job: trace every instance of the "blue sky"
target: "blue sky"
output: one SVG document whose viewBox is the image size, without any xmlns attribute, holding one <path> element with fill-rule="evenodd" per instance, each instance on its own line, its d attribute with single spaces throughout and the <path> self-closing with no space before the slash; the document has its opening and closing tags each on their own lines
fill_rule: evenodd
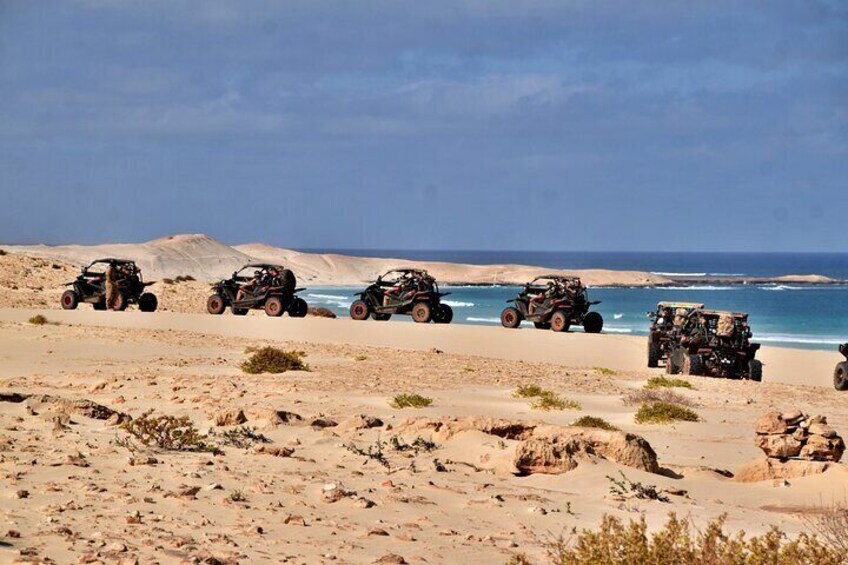
<svg viewBox="0 0 848 565">
<path fill-rule="evenodd" d="M 467 0 L 421 2 L 324 0 L 273 2 L 71 0 L 52 2 L 0 1 L 0 242 L 69 242 L 140 241 L 172 233 L 205 232 L 232 244 L 260 240 L 289 247 L 468 249 L 845 251 L 848 240 L 848 3 L 834 0 L 785 2 L 638 2 Z"/>
</svg>

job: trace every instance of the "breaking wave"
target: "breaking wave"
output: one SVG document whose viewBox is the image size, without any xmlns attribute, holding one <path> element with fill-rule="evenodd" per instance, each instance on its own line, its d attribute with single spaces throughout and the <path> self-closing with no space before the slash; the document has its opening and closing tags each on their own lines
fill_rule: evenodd
<svg viewBox="0 0 848 565">
<path fill-rule="evenodd" d="M 656 272 L 652 271 L 651 274 L 660 276 L 679 277 L 704 277 L 708 274 L 704 272 L 700 273 L 671 272 Z"/>
<path fill-rule="evenodd" d="M 457 301 L 449 300 L 441 300 L 442 303 L 455 308 L 474 307 L 476 303 L 470 302 Z"/>
<path fill-rule="evenodd" d="M 688 291 L 725 291 L 738 289 L 740 287 L 726 286 L 702 285 L 695 285 L 693 286 L 670 286 L 654 287 L 654 289 L 659 290 Z"/>
<path fill-rule="evenodd" d="M 839 345 L 845 342 L 845 338 L 836 336 L 818 336 L 787 334 L 755 334 L 753 340 L 754 342 L 798 344 L 819 345 Z"/>
</svg>

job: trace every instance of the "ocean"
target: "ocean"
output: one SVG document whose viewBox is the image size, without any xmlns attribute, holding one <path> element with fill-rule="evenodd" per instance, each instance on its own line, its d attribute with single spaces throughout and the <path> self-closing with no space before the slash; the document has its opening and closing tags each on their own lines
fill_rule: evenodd
<svg viewBox="0 0 848 565">
<path fill-rule="evenodd" d="M 735 275 L 740 276 L 773 277 L 788 274 L 818 274 L 847 281 L 843 284 L 823 286 L 801 285 L 739 285 L 727 286 L 695 283 L 689 286 L 646 288 L 590 288 L 590 299 L 603 301 L 594 308 L 604 316 L 606 333 L 646 335 L 649 323 L 646 313 L 662 300 L 685 300 L 705 303 L 709 308 L 748 312 L 755 340 L 767 345 L 834 350 L 837 345 L 848 341 L 848 253 L 772 253 L 768 254 L 738 253 L 598 253 L 580 252 L 544 253 L 445 251 L 321 250 L 360 256 L 376 256 L 483 264 L 508 263 L 537 264 L 553 269 L 610 268 L 675 274 L 686 277 Z M 454 323 L 497 325 L 506 301 L 517 294 L 519 287 L 498 286 L 494 287 L 443 287 L 452 294 L 445 299 L 455 310 Z M 303 295 L 310 305 L 326 307 L 345 317 L 358 287 L 308 288 Z M 397 317 L 408 322 L 408 317 Z"/>
</svg>

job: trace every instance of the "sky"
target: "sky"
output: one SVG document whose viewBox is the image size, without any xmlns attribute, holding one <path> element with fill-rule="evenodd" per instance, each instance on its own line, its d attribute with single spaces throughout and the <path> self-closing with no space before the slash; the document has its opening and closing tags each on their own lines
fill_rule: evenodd
<svg viewBox="0 0 848 565">
<path fill-rule="evenodd" d="M 227 243 L 262 242 L 296 248 L 679 251 L 848 251 L 848 3 L 838 0 L 691 2 L 564 0 L 299 1 L 67 0 L 61 2 L 0 0 L 0 243 L 87 243 L 146 240 L 176 233 L 207 233 Z"/>
</svg>

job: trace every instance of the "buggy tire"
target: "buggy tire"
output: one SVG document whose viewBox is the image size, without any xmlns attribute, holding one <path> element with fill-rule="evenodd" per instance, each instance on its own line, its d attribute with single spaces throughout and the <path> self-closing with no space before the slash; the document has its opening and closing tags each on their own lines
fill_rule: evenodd
<svg viewBox="0 0 848 565">
<path fill-rule="evenodd" d="M 583 319 L 583 327 L 585 333 L 601 333 L 604 323 L 603 318 L 598 312 L 588 312 Z"/>
<path fill-rule="evenodd" d="M 441 304 L 437 306 L 434 317 L 434 322 L 438 324 L 448 324 L 452 321 L 453 317 L 453 310 L 449 305 L 445 304 Z"/>
<path fill-rule="evenodd" d="M 367 319 L 369 315 L 369 306 L 365 301 L 361 300 L 357 300 L 351 305 L 350 310 L 350 314 L 351 318 L 355 320 L 362 321 Z"/>
<path fill-rule="evenodd" d="M 288 269 L 283 269 L 279 276 L 284 293 L 289 294 L 293 293 L 296 287 L 297 283 L 296 277 L 292 271 Z"/>
<path fill-rule="evenodd" d="M 555 332 L 567 332 L 570 328 L 570 323 L 569 316 L 562 310 L 557 310 L 552 316 L 550 320 L 550 329 Z"/>
<path fill-rule="evenodd" d="M 128 306 L 128 301 L 127 297 L 123 292 L 119 292 L 117 296 L 118 297 L 115 306 L 114 311 L 125 311 Z"/>
<path fill-rule="evenodd" d="M 534 326 L 536 329 L 540 329 L 547 330 L 551 329 L 551 325 L 550 323 L 540 322 L 534 322 Z"/>
<path fill-rule="evenodd" d="M 761 361 L 755 359 L 751 359 L 748 364 L 748 379 L 757 382 L 761 382 L 763 374 L 763 365 Z"/>
<path fill-rule="evenodd" d="M 77 293 L 73 290 L 66 290 L 61 297 L 61 305 L 63 309 L 68 310 L 73 310 L 77 308 L 79 301 L 79 297 Z"/>
<path fill-rule="evenodd" d="M 158 307 L 158 300 L 155 294 L 149 293 L 143 293 L 139 298 L 138 302 L 139 308 L 141 312 L 155 312 Z"/>
<path fill-rule="evenodd" d="M 223 296 L 217 293 L 210 296 L 207 301 L 207 310 L 209 314 L 216 315 L 221 315 L 226 309 L 226 302 Z"/>
<path fill-rule="evenodd" d="M 249 310 L 248 308 L 239 308 L 232 306 L 231 307 L 231 311 L 233 315 L 238 316 L 244 316 L 248 314 Z"/>
<path fill-rule="evenodd" d="M 296 296 L 289 305 L 288 312 L 291 318 L 302 318 L 306 316 L 308 312 L 308 306 L 305 300 Z"/>
<path fill-rule="evenodd" d="M 282 299 L 278 296 L 272 296 L 265 301 L 264 310 L 267 316 L 274 317 L 278 317 L 282 316 L 285 311 L 283 307 L 283 303 Z"/>
<path fill-rule="evenodd" d="M 104 311 L 107 309 L 104 301 L 100 301 L 100 302 L 93 303 L 93 309 L 97 311 Z"/>
<path fill-rule="evenodd" d="M 379 313 L 373 312 L 375 313 L 371 313 L 371 318 L 376 321 L 389 321 L 392 315 L 387 313 Z"/>
<path fill-rule="evenodd" d="M 647 366 L 650 368 L 657 368 L 659 365 L 660 353 L 660 349 L 659 344 L 655 342 L 649 338 L 647 347 L 648 351 L 647 353 L 648 357 Z"/>
<path fill-rule="evenodd" d="M 506 307 L 502 312 L 500 318 L 503 327 L 512 329 L 516 328 L 520 325 L 521 319 L 521 314 L 516 308 L 512 307 Z"/>
<path fill-rule="evenodd" d="M 425 302 L 419 302 L 414 305 L 412 311 L 412 316 L 415 322 L 422 323 L 429 323 L 432 319 L 432 310 L 429 304 Z"/>
<path fill-rule="evenodd" d="M 698 376 L 703 374 L 703 366 L 701 358 L 699 354 L 690 354 L 685 355 L 683 362 L 682 372 L 686 375 Z"/>
<path fill-rule="evenodd" d="M 834 388 L 839 391 L 843 391 L 848 390 L 848 362 L 843 362 L 836 365 L 834 372 L 834 376 L 833 380 Z"/>
</svg>

